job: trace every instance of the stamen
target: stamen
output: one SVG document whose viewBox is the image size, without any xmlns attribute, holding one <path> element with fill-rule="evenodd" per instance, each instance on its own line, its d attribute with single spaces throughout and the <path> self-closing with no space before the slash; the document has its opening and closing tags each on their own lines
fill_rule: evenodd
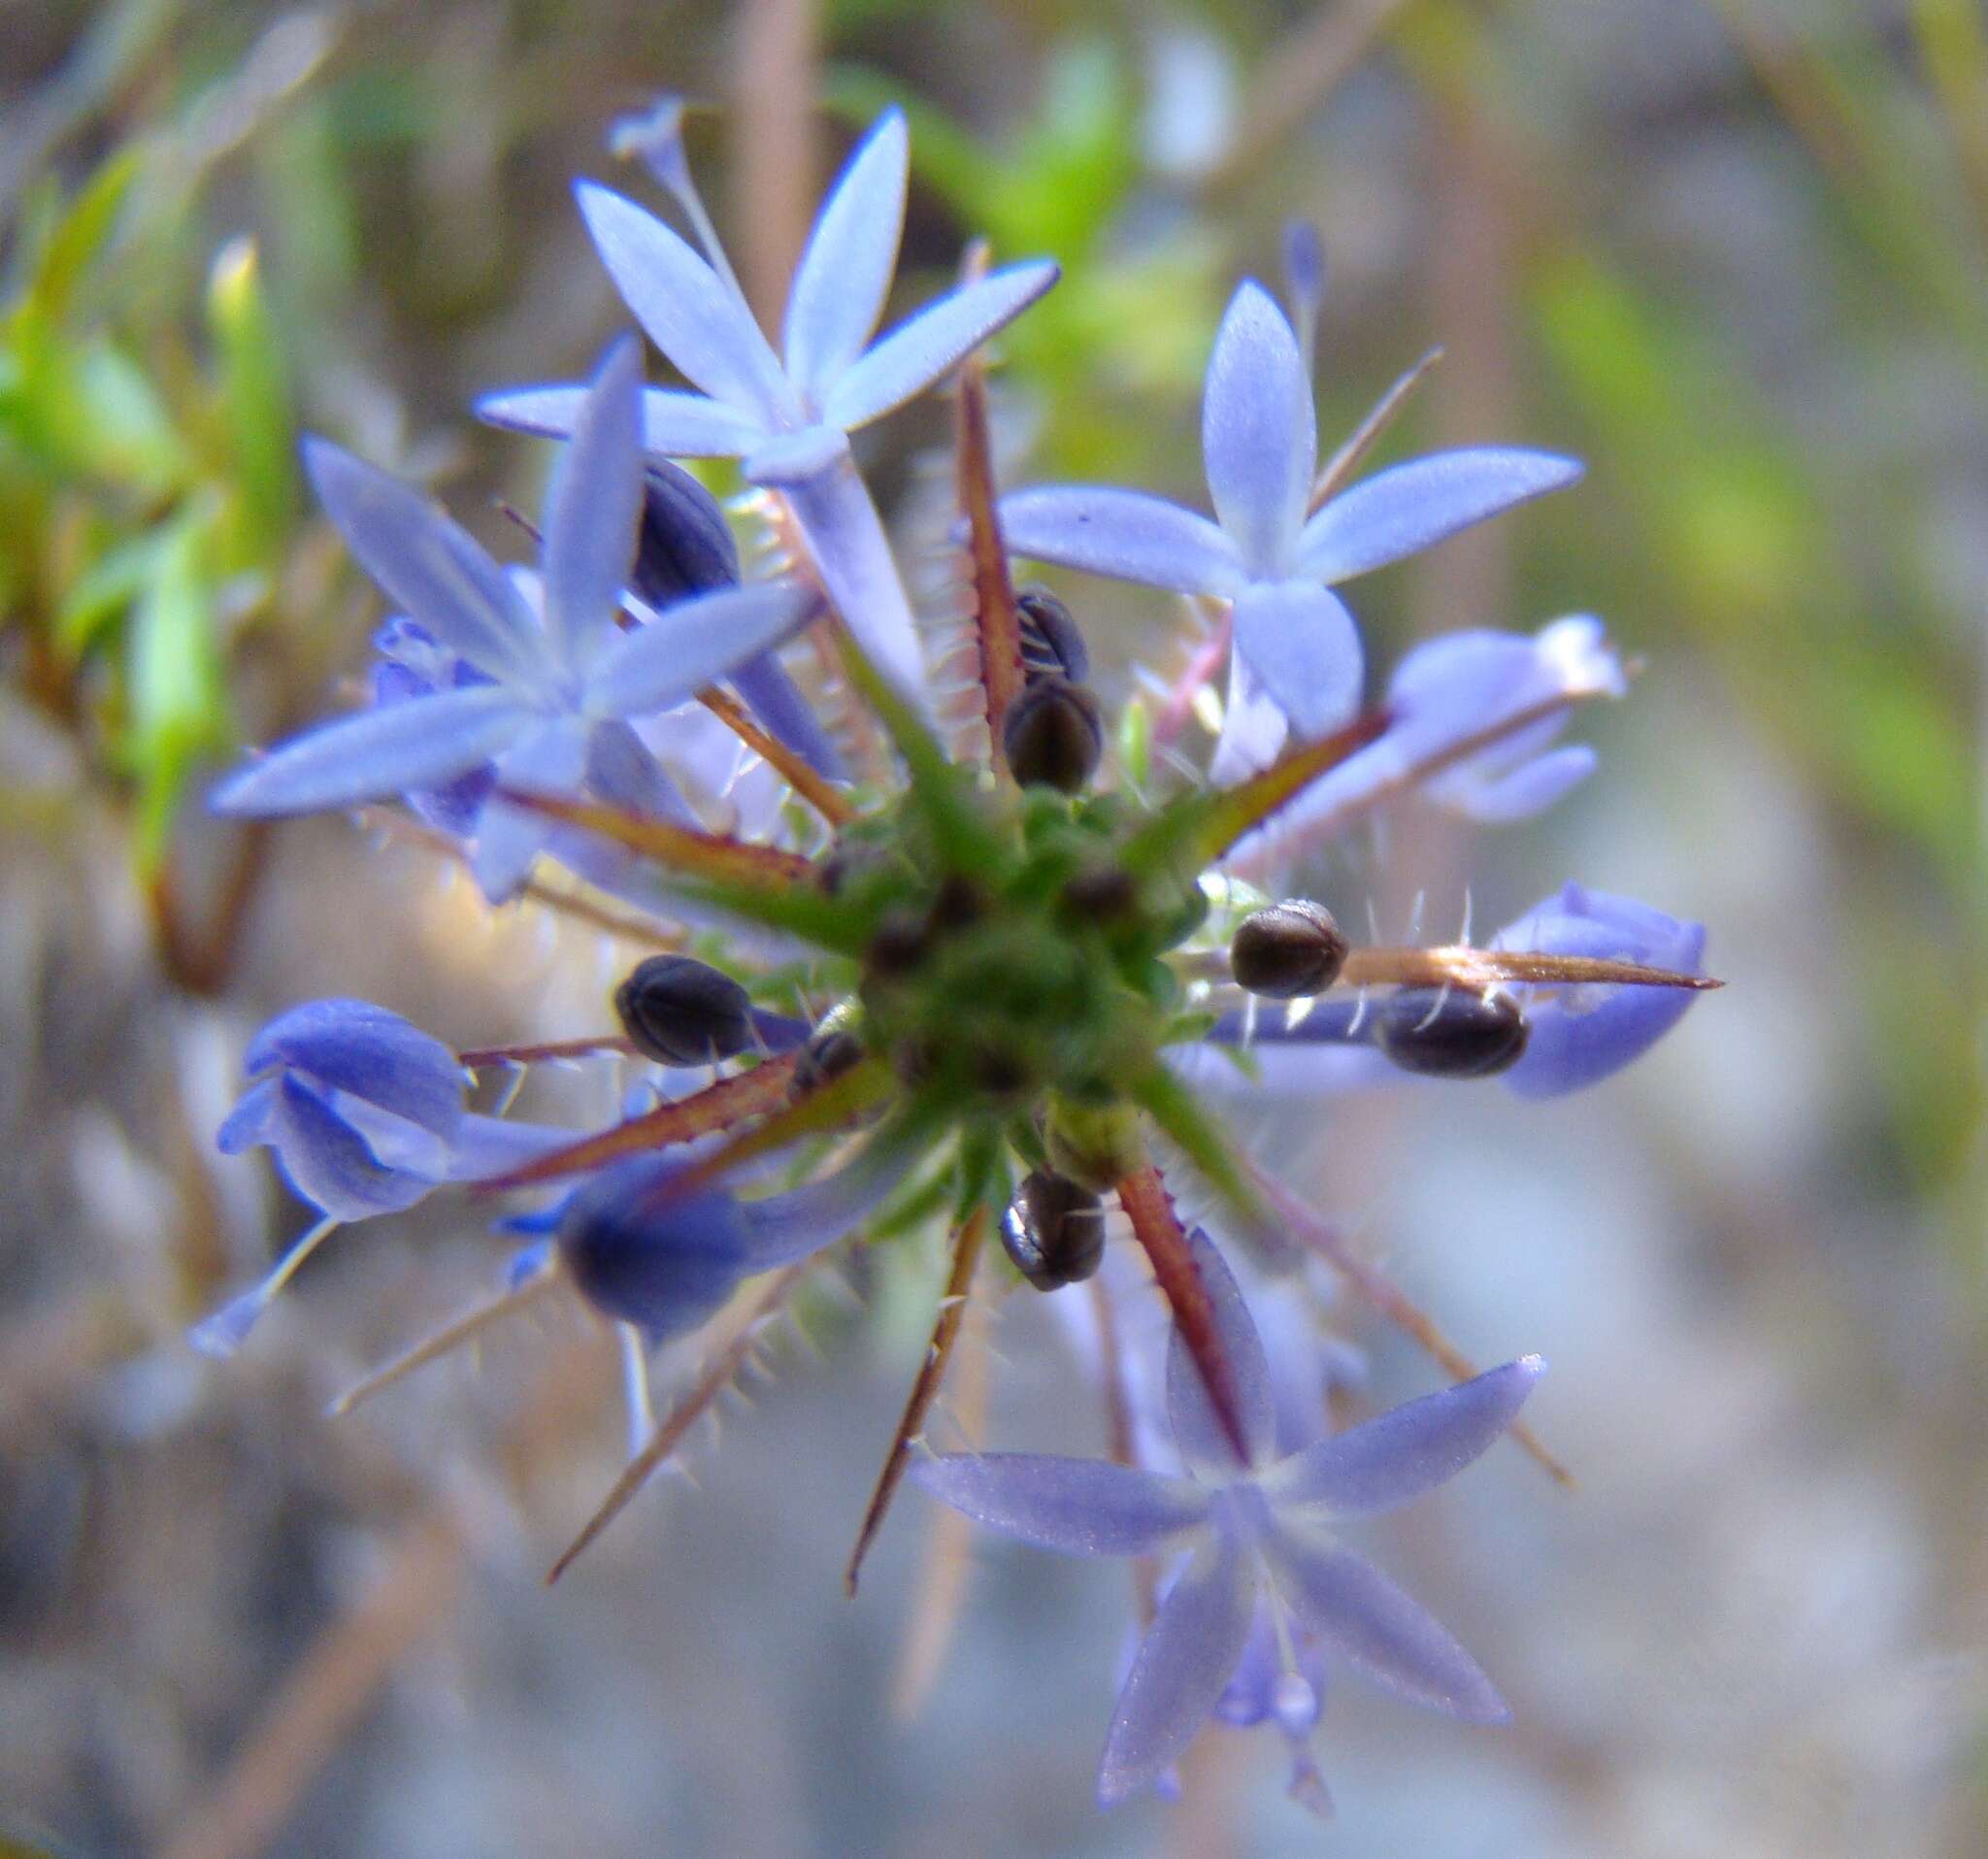
<svg viewBox="0 0 1988 1859">
<path fill-rule="evenodd" d="M 845 1574 L 845 1594 L 855 1598 L 861 1566 L 909 1467 L 914 1442 L 921 1436 L 927 1415 L 941 1389 L 964 1319 L 987 1224 L 985 1209 L 976 1209 L 959 1229 L 945 1290 L 940 1300 L 930 1343 L 911 1388 L 866 1510 Z"/>
<path fill-rule="evenodd" d="M 1443 357 L 1444 350 L 1438 346 L 1428 350 L 1391 386 L 1324 467 L 1314 482 L 1306 515 L 1313 515 L 1342 487 L 1420 382 Z"/>
<path fill-rule="evenodd" d="M 547 1251 L 545 1262 L 529 1277 L 463 1313 L 371 1373 L 333 1401 L 326 1411 L 331 1417 L 342 1417 L 412 1373 L 479 1336 L 485 1327 L 536 1301 L 560 1280 L 556 1252 Z"/>
<path fill-rule="evenodd" d="M 641 1450 L 644 1443 L 654 1429 L 655 1421 L 651 1399 L 646 1344 L 641 1329 L 630 1323 L 622 1322 L 617 1325 L 621 1355 L 623 1393 L 628 1424 L 628 1450 L 631 1458 Z"/>
<path fill-rule="evenodd" d="M 327 1215 L 296 1241 L 259 1283 L 219 1308 L 188 1330 L 187 1341 L 198 1352 L 222 1359 L 236 1352 L 275 1297 L 321 1242 L 344 1223 L 335 1216 Z"/>
</svg>

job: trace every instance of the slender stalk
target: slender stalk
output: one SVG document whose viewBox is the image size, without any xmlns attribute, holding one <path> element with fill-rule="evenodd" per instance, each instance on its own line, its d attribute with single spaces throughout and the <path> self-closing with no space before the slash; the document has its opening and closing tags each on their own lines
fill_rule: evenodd
<svg viewBox="0 0 1988 1859">
<path fill-rule="evenodd" d="M 930 1343 L 908 1398 L 865 1512 L 845 1574 L 845 1591 L 851 1599 L 856 1595 L 861 1566 L 909 1467 L 912 1450 L 941 1388 L 965 1315 L 974 1276 L 982 1247 L 986 1222 L 985 1209 L 977 1207 L 962 1225 L 956 1239 L 946 1286 L 940 1301 Z"/>
</svg>

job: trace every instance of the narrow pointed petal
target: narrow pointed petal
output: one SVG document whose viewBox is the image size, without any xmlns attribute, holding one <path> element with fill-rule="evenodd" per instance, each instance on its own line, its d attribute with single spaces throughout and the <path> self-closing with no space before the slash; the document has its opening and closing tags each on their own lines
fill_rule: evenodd
<svg viewBox="0 0 1988 1859">
<path fill-rule="evenodd" d="M 1267 1543 L 1266 1551 L 1277 1588 L 1296 1615 L 1331 1651 L 1418 1705 L 1472 1722 L 1508 1721 L 1509 1709 L 1471 1655 L 1414 1600 L 1353 1552 L 1291 1529 L 1278 1529 Z"/>
<path fill-rule="evenodd" d="M 783 328 L 786 372 L 797 389 L 814 404 L 860 354 L 876 329 L 892 282 L 904 220 L 909 162 L 908 135 L 902 111 L 890 109 L 880 118 L 853 154 L 824 202 L 793 279 Z"/>
<path fill-rule="evenodd" d="M 318 1083 L 348 1093 L 447 1140 L 460 1122 L 465 1090 L 461 1065 L 447 1046 L 390 1011 L 357 999 L 332 998 L 307 1002 L 281 1014 L 264 1026 L 244 1053 L 244 1069 L 250 1077 L 282 1067 L 309 1073 Z"/>
<path fill-rule="evenodd" d="M 493 677 L 531 680 L 543 674 L 547 658 L 542 631 L 508 575 L 472 537 L 422 494 L 324 441 L 310 438 L 304 444 L 305 466 L 322 504 L 372 580 L 442 647 Z"/>
<path fill-rule="evenodd" d="M 1245 1646 L 1253 1611 L 1254 1588 L 1233 1544 L 1217 1537 L 1204 1545 L 1171 1589 L 1140 1647 L 1119 1697 L 1101 1762 L 1098 1784 L 1100 1802 L 1109 1807 L 1156 1782 L 1211 1714 Z"/>
<path fill-rule="evenodd" d="M 811 595 L 796 582 L 784 580 L 718 590 L 671 607 L 648 623 L 622 636 L 600 660 L 589 680 L 585 700 L 591 712 L 628 717 L 675 707 L 729 674 L 735 666 L 763 655 L 802 624 L 813 607 Z"/>
<path fill-rule="evenodd" d="M 1251 575 L 1272 578 L 1288 572 L 1316 465 L 1316 426 L 1311 385 L 1297 339 L 1281 310 L 1259 284 L 1245 281 L 1231 301 L 1216 339 L 1206 381 L 1203 415 L 1203 451 L 1209 486 L 1215 511 Z"/>
<path fill-rule="evenodd" d="M 1061 566 L 1183 592 L 1231 596 L 1243 584 L 1235 547 L 1216 523 L 1173 502 L 1140 492 L 1109 487 L 1034 487 L 1003 497 L 998 510 L 1010 552 Z"/>
<path fill-rule="evenodd" d="M 879 1206 L 924 1155 L 924 1147 L 887 1124 L 871 1137 L 861 1151 L 838 1170 L 805 1185 L 743 1205 L 746 1254 L 753 1272 L 797 1263 L 850 1233 Z M 833 1084 L 814 1094 L 824 1103 Z"/>
<path fill-rule="evenodd" d="M 915 1462 L 909 1476 L 924 1490 L 983 1526 L 1039 1548 L 1084 1556 L 1145 1554 L 1206 1518 L 1209 1500 L 1193 1483 L 1108 1461 L 1037 1454 L 956 1452 Z"/>
<path fill-rule="evenodd" d="M 900 324 L 842 373 L 829 391 L 821 410 L 825 422 L 848 432 L 907 402 L 951 371 L 966 354 L 1005 326 L 1051 286 L 1060 275 L 1054 263 L 1039 261 L 1002 268 L 982 280 L 950 292 Z"/>
<path fill-rule="evenodd" d="M 1240 1421 L 1250 1464 L 1261 1464 L 1275 1448 L 1275 1396 L 1261 1339 L 1232 1273 L 1206 1232 L 1197 1226 L 1187 1234 L 1188 1245 L 1211 1311 L 1215 1337 L 1235 1392 Z M 1176 1442 L 1186 1464 L 1230 1477 L 1239 1469 L 1235 1448 L 1209 1394 L 1206 1381 L 1176 1326 L 1170 1338 L 1166 1374 L 1167 1409 Z"/>
<path fill-rule="evenodd" d="M 1501 776 L 1473 783 L 1451 803 L 1471 818 L 1487 825 L 1512 824 L 1532 817 L 1551 807 L 1595 771 L 1599 758 L 1594 748 L 1586 745 L 1570 745 L 1542 754 Z M 1440 791 L 1440 782 L 1431 784 L 1439 799 L 1451 799 Z"/>
<path fill-rule="evenodd" d="M 733 668 L 730 681 L 766 730 L 830 781 L 848 781 L 848 767 L 831 733 L 773 651 Z"/>
<path fill-rule="evenodd" d="M 676 389 L 646 388 L 642 396 L 642 444 L 645 453 L 666 457 L 739 457 L 763 441 L 766 428 L 755 418 L 715 400 Z M 571 433 L 587 390 L 578 385 L 520 388 L 483 396 L 475 404 L 478 416 L 493 426 L 544 436 L 564 438 Z"/>
<path fill-rule="evenodd" d="M 1534 498 L 1573 483 L 1582 475 L 1582 465 L 1570 458 L 1522 448 L 1477 448 L 1437 453 L 1386 470 L 1331 499 L 1305 525 L 1298 550 L 1302 571 L 1333 583 L 1403 559 L 1460 531 Z"/>
<path fill-rule="evenodd" d="M 550 794 L 576 793 L 583 780 L 587 756 L 586 727 L 578 717 L 554 718 L 501 757 L 496 765 L 500 789 L 484 804 L 470 860 L 472 874 L 486 899 L 493 904 L 507 901 L 522 883 L 551 832 L 545 815 L 511 805 L 503 796 L 502 788 Z"/>
<path fill-rule="evenodd" d="M 793 399 L 764 336 L 707 263 L 673 230 L 626 198 L 597 184 L 582 182 L 576 193 L 594 244 L 622 299 L 662 352 L 696 387 L 741 412 L 768 419 L 794 413 Z"/>
<path fill-rule="evenodd" d="M 291 814 L 394 797 L 409 789 L 434 787 L 491 761 L 533 727 L 535 715 L 507 686 L 486 683 L 359 713 L 298 736 L 225 780 L 211 793 L 210 806 L 217 813 L 249 816 Z"/>
<path fill-rule="evenodd" d="M 634 558 L 643 495 L 640 427 L 641 353 L 636 338 L 624 336 L 613 345 L 603 362 L 553 472 L 546 503 L 543 557 L 547 624 L 571 667 L 582 667 L 612 636 Z"/>
<path fill-rule="evenodd" d="M 1242 656 L 1270 698 L 1283 710 L 1300 735 L 1315 739 L 1342 727 L 1358 711 L 1363 681 L 1363 656 L 1358 629 L 1347 608 L 1330 591 L 1309 581 L 1253 582 L 1235 601 L 1234 649 Z"/>
<path fill-rule="evenodd" d="M 1406 1404 L 1284 1460 L 1262 1479 L 1265 1491 L 1276 1507 L 1316 1506 L 1335 1515 L 1383 1511 L 1421 1495 L 1447 1480 L 1480 1456 L 1509 1426 L 1545 1366 L 1535 1354 L 1492 1370 L 1465 1382 Z"/>
</svg>

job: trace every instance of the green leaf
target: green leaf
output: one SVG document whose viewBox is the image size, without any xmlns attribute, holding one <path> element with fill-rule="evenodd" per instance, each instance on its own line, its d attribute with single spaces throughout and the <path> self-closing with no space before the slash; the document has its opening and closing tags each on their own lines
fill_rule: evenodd
<svg viewBox="0 0 1988 1859">
<path fill-rule="evenodd" d="M 239 563 L 262 563 L 272 559 L 295 516 L 298 499 L 293 428 L 286 370 L 260 277 L 256 248 L 251 240 L 238 238 L 223 249 L 212 269 L 208 296 L 209 324 L 215 344 L 220 407 L 233 449 L 240 527 Z"/>
<path fill-rule="evenodd" d="M 130 750 L 139 784 L 139 807 L 133 847 L 142 873 L 155 872 L 166 850 L 174 816 L 195 764 L 224 747 L 230 739 L 222 663 L 215 637 L 215 599 L 211 568 L 211 507 L 182 517 L 159 551 L 155 574 L 135 610 L 129 643 Z"/>
</svg>

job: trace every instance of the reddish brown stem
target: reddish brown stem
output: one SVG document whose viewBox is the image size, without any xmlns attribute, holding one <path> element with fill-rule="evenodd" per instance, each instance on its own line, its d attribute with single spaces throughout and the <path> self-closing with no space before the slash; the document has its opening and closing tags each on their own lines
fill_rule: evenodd
<svg viewBox="0 0 1988 1859">
<path fill-rule="evenodd" d="M 718 1081 L 690 1096 L 668 1103 L 567 1147 L 555 1150 L 505 1175 L 476 1183 L 480 1191 L 492 1192 L 527 1186 L 598 1168 L 610 1161 L 688 1142 L 703 1135 L 729 1129 L 750 1117 L 779 1107 L 787 1098 L 797 1055 L 787 1054 Z"/>
<path fill-rule="evenodd" d="M 604 1052 L 632 1053 L 636 1048 L 624 1035 L 613 1034 L 557 1042 L 468 1048 L 458 1054 L 459 1063 L 467 1069 L 474 1070 L 506 1063 L 526 1064 L 588 1056 Z"/>
<path fill-rule="evenodd" d="M 806 1260 L 779 1270 L 717 1355 L 655 1429 L 647 1443 L 629 1463 L 581 1531 L 549 1570 L 546 1580 L 552 1584 L 599 1536 L 680 1444 L 690 1429 L 739 1374 L 750 1353 L 765 1323 L 779 1311 L 799 1279 L 815 1261 Z"/>
<path fill-rule="evenodd" d="M 855 816 L 851 802 L 804 759 L 755 723 L 740 703 L 725 692 L 714 688 L 701 692 L 699 702 L 726 724 L 735 735 L 779 774 L 782 779 L 833 827 L 840 828 Z"/>
<path fill-rule="evenodd" d="M 1176 1330 L 1207 1389 L 1213 1411 L 1238 1459 L 1246 1464 L 1250 1457 L 1231 1365 L 1223 1349 L 1212 1300 L 1197 1267 L 1184 1231 L 1157 1168 L 1149 1163 L 1117 1183 L 1116 1192 L 1172 1311 Z"/>
<path fill-rule="evenodd" d="M 939 1306 L 928 1349 L 911 1390 L 862 1520 L 845 1575 L 845 1593 L 852 1598 L 856 1595 L 861 1566 L 908 1470 L 914 1442 L 921 1436 L 928 1413 L 941 1389 L 966 1311 L 975 1271 L 981 1251 L 986 1222 L 984 1210 L 976 1209 L 959 1230 L 947 1282 Z"/>
</svg>

